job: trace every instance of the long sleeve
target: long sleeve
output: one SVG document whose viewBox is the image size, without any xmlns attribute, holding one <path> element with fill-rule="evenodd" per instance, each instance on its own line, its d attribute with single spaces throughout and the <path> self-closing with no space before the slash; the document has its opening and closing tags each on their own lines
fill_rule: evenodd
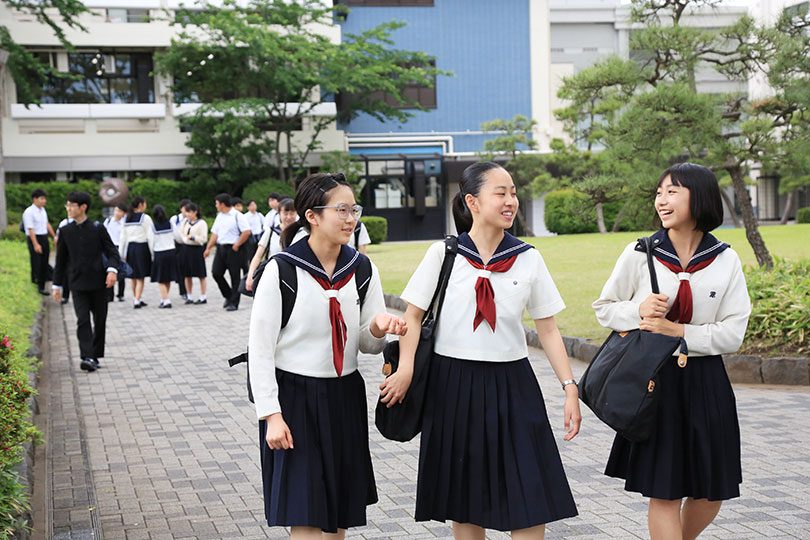
<svg viewBox="0 0 810 540">
<path fill-rule="evenodd" d="M 637 258 L 642 255 L 634 251 L 634 244 L 629 244 L 619 257 L 611 275 L 605 284 L 599 297 L 592 305 L 599 323 L 603 326 L 619 332 L 638 329 L 640 321 L 639 308 L 640 304 L 631 300 L 636 290 L 639 280 L 639 267 Z"/>
<path fill-rule="evenodd" d="M 192 239 L 196 245 L 205 245 L 208 239 L 208 224 L 203 220 L 199 220 L 194 226 L 192 230 Z"/>
<path fill-rule="evenodd" d="M 154 252 L 155 236 L 154 225 L 152 220 L 150 216 L 144 214 L 142 226 L 144 227 L 146 233 L 147 241 L 148 246 L 151 254 L 154 258 Z"/>
<path fill-rule="evenodd" d="M 55 265 L 52 283 L 53 287 L 58 288 L 62 287 L 67 270 L 69 266 L 69 251 L 66 244 L 67 244 L 66 238 L 63 237 L 57 244 Z"/>
<path fill-rule="evenodd" d="M 262 418 L 282 411 L 279 403 L 275 369 L 275 350 L 281 328 L 281 307 L 282 300 L 279 288 L 279 272 L 277 263 L 273 260 L 266 268 L 255 294 L 251 313 L 249 335 L 249 361 L 248 365 L 250 381 L 255 403 L 257 418 Z"/>
<path fill-rule="evenodd" d="M 377 338 L 372 335 L 370 330 L 370 326 L 373 321 L 374 317 L 378 314 L 386 312 L 386 308 L 380 279 L 378 270 L 372 262 L 372 272 L 370 278 L 369 288 L 366 294 L 365 300 L 360 312 L 359 331 L 359 340 L 358 345 L 361 352 L 368 354 L 376 354 L 381 353 L 387 341 L 385 336 Z"/>
<path fill-rule="evenodd" d="M 122 260 L 126 260 L 127 250 L 129 241 L 128 238 L 128 227 L 122 225 L 119 238 L 119 244 L 118 248 L 120 257 Z"/>
<path fill-rule="evenodd" d="M 707 355 L 728 354 L 738 351 L 742 344 L 751 311 L 751 303 L 741 264 L 738 256 L 733 271 L 717 312 L 715 322 L 703 324 L 684 324 L 684 337 L 687 343 L 690 355 Z"/>
<path fill-rule="evenodd" d="M 118 268 L 120 265 L 120 256 L 118 250 L 114 244 L 106 228 L 102 226 L 97 228 L 100 236 L 101 248 L 102 253 L 107 257 L 107 270 L 118 272 Z"/>
</svg>

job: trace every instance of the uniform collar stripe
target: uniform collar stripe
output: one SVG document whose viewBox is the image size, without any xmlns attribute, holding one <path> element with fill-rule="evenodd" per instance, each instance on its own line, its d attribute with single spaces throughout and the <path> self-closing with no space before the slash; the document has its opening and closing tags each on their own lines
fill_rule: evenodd
<svg viewBox="0 0 810 540">
<path fill-rule="evenodd" d="M 335 272 L 332 277 L 332 281 L 337 281 L 339 276 L 343 273 L 348 269 L 352 267 L 359 256 L 359 252 L 355 251 L 354 255 L 350 261 L 339 270 Z"/>
<path fill-rule="evenodd" d="M 322 269 L 310 263 L 302 258 L 296 256 L 286 251 L 282 251 L 277 255 L 289 258 L 323 275 L 328 279 L 328 274 Z"/>
</svg>

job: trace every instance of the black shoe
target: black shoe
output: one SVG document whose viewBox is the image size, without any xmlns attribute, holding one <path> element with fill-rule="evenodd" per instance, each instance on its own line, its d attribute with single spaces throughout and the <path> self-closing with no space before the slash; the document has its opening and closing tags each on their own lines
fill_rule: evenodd
<svg viewBox="0 0 810 540">
<path fill-rule="evenodd" d="M 135 309 L 140 309 L 142 307 L 142 303 L 137 303 L 133 305 L 134 310 Z"/>
<path fill-rule="evenodd" d="M 140 301 L 140 306 L 143 307 L 147 307 L 148 305 L 148 304 L 142 301 Z"/>
<path fill-rule="evenodd" d="M 90 360 L 92 361 L 96 368 L 96 369 L 100 369 L 101 367 L 99 360 L 96 358 L 91 358 Z"/>
<path fill-rule="evenodd" d="M 207 304 L 207 299 L 199 299 L 193 302 L 196 306 L 197 305 Z"/>
<path fill-rule="evenodd" d="M 119 302 L 123 302 L 124 301 L 124 297 L 122 296 L 118 296 L 117 298 Z"/>
<path fill-rule="evenodd" d="M 223 308 L 227 308 L 230 305 L 229 300 L 225 300 L 225 302 L 223 304 Z"/>
<path fill-rule="evenodd" d="M 233 305 L 229 305 L 225 308 L 226 310 L 226 311 L 230 312 L 238 310 L 238 306 Z"/>
<path fill-rule="evenodd" d="M 61 304 L 64 305 L 68 303 L 69 301 L 69 299 L 68 298 L 64 298 L 61 300 Z"/>
<path fill-rule="evenodd" d="M 186 300 L 188 299 L 188 295 L 186 294 L 182 294 L 180 295 L 181 299 Z"/>
<path fill-rule="evenodd" d="M 163 309 L 171 309 L 172 307 L 172 303 L 164 304 L 163 303 L 159 305 L 158 308 Z"/>
<path fill-rule="evenodd" d="M 82 358 L 80 364 L 80 369 L 84 371 L 92 372 L 96 371 L 97 367 L 91 358 Z"/>
<path fill-rule="evenodd" d="M 196 303 L 195 302 L 195 301 L 189 298 L 187 298 L 184 303 L 187 305 Z"/>
<path fill-rule="evenodd" d="M 42 295 L 46 296 L 50 296 L 52 294 L 44 289 L 38 289 L 38 292 Z"/>
</svg>

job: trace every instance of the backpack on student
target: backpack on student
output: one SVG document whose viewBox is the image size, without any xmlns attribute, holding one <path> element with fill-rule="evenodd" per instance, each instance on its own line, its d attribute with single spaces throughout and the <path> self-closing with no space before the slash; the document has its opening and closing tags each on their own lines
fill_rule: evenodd
<svg viewBox="0 0 810 540">
<path fill-rule="evenodd" d="M 296 267 L 283 257 L 274 256 L 262 262 L 254 273 L 253 290 L 257 290 L 258 284 L 267 265 L 272 260 L 276 260 L 279 270 L 279 286 L 281 294 L 281 329 L 285 328 L 289 320 L 296 301 L 298 283 L 297 278 Z M 355 272 L 355 281 L 357 288 L 360 308 L 362 309 L 369 286 L 372 271 L 370 259 L 360 254 L 360 262 Z M 228 361 L 231 367 L 243 363 L 248 363 L 248 350 Z M 254 402 L 248 370 L 247 377 L 247 389 L 249 402 Z"/>
</svg>

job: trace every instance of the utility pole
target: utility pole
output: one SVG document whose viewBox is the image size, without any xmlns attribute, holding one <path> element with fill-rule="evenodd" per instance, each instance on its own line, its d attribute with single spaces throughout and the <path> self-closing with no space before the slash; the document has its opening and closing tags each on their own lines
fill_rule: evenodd
<svg viewBox="0 0 810 540">
<path fill-rule="evenodd" d="M 9 54 L 6 50 L 0 49 L 0 235 L 4 232 L 8 225 L 8 220 L 6 200 L 6 192 L 5 169 L 4 159 L 2 122 L 6 108 L 5 97 L 5 69 Z"/>
</svg>

